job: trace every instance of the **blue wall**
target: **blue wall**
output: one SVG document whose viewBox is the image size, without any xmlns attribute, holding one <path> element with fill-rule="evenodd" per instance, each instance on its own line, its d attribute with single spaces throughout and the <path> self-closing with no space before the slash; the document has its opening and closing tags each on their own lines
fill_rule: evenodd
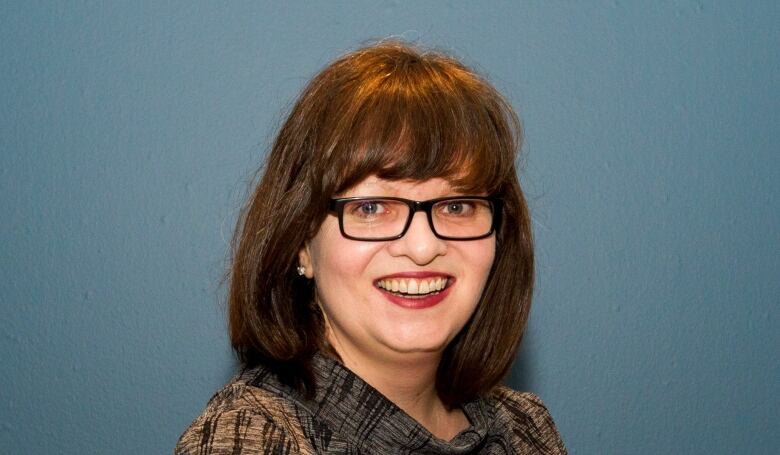
<svg viewBox="0 0 780 455">
<path fill-rule="evenodd" d="M 777 1 L 737 2 L 724 1 L 598 2 L 411 2 L 385 1 L 282 6 L 275 3 L 167 2 L 4 2 L 0 9 L 0 432 L 1 453 L 169 453 L 177 437 L 234 368 L 224 330 L 221 277 L 234 220 L 248 183 L 286 109 L 306 80 L 331 59 L 367 39 L 395 35 L 448 50 L 486 74 L 509 97 L 524 119 L 527 134 L 523 180 L 532 206 L 538 249 L 538 292 L 526 343 L 510 382 L 516 387 L 534 390 L 546 400 L 572 453 L 773 453 L 780 444 L 777 420 L 780 406 L 778 305 L 780 301 L 780 5 Z"/>
</svg>

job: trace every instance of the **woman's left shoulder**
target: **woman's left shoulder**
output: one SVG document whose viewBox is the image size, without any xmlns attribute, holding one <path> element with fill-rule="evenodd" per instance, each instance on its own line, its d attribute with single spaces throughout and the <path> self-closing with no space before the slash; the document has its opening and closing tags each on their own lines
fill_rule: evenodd
<svg viewBox="0 0 780 455">
<path fill-rule="evenodd" d="M 545 414 L 549 416 L 547 408 L 539 396 L 530 392 L 519 392 L 505 386 L 498 386 L 491 392 L 490 396 L 495 402 L 498 407 L 502 407 L 513 413 L 521 413 L 525 415 L 541 415 Z"/>
<path fill-rule="evenodd" d="M 519 392 L 504 386 L 497 386 L 490 395 L 490 400 L 496 412 L 496 417 L 508 423 L 511 427 L 511 433 L 518 438 L 519 444 L 532 446 L 538 453 L 557 454 L 567 454 L 566 449 L 551 414 L 539 396 L 529 392 Z"/>
</svg>

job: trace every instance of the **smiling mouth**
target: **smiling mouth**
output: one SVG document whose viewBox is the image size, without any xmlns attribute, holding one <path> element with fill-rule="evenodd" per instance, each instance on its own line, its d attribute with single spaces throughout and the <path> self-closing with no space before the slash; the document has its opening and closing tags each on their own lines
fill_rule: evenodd
<svg viewBox="0 0 780 455">
<path fill-rule="evenodd" d="M 444 290 L 452 281 L 450 278 L 442 276 L 438 277 L 424 279 L 408 278 L 393 278 L 381 279 L 375 282 L 376 287 L 396 296 L 413 299 L 419 299 L 438 294 Z"/>
</svg>

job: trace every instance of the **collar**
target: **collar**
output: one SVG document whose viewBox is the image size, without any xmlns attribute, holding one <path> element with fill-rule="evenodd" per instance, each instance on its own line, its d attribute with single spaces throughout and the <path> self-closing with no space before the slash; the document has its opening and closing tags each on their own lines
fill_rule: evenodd
<svg viewBox="0 0 780 455">
<path fill-rule="evenodd" d="M 495 410 L 481 398 L 465 403 L 461 407 L 471 425 L 459 433 L 450 442 L 438 439 L 405 412 L 335 359 L 317 353 L 311 361 L 316 380 L 314 400 L 305 400 L 298 394 L 281 384 L 274 378 L 276 392 L 281 392 L 293 399 L 312 414 L 315 431 L 325 433 L 332 432 L 347 440 L 362 453 L 404 453 L 412 451 L 426 453 L 463 454 L 476 452 L 498 428 L 489 428 L 495 420 Z M 267 375 L 263 385 L 258 385 L 266 389 L 269 384 Z M 329 434 L 321 434 L 316 439 L 322 438 L 330 439 Z"/>
</svg>

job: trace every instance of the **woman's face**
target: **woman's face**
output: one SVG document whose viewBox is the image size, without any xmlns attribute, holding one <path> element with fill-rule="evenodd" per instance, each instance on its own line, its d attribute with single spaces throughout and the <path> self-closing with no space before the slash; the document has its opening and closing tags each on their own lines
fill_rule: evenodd
<svg viewBox="0 0 780 455">
<path fill-rule="evenodd" d="M 329 340 L 341 357 L 366 357 L 374 359 L 395 359 L 404 354 L 440 353 L 462 328 L 473 313 L 486 283 L 495 255 L 495 234 L 480 240 L 450 241 L 437 238 L 431 230 L 425 212 L 416 212 L 405 236 L 396 240 L 378 242 L 350 240 L 341 235 L 336 214 L 328 215 L 316 235 L 300 253 L 299 257 L 308 277 L 315 278 L 319 303 L 326 316 Z M 391 181 L 369 177 L 338 197 L 377 196 L 392 196 L 420 201 L 457 195 L 446 180 L 437 178 L 424 181 Z M 439 278 L 448 285 L 436 295 L 422 299 L 399 296 L 381 287 L 392 288 L 397 283 L 401 290 L 415 286 L 419 290 L 425 284 L 429 292 L 433 286 L 439 286 Z"/>
</svg>

